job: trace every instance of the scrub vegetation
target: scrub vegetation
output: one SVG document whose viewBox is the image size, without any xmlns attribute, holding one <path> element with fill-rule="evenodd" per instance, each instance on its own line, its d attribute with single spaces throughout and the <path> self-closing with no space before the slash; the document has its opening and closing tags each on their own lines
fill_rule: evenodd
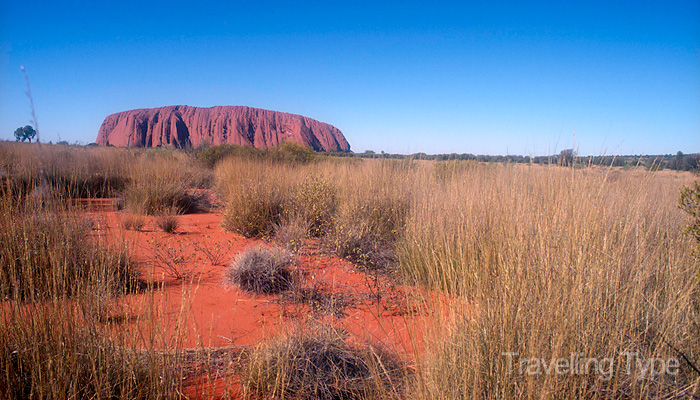
<svg viewBox="0 0 700 400">
<path fill-rule="evenodd" d="M 539 398 L 564 399 L 593 398 L 692 398 L 700 395 L 700 315 L 698 239 L 698 177 L 692 173 L 641 167 L 623 169 L 610 165 L 567 163 L 538 164 L 486 163 L 470 160 L 361 159 L 323 155 L 291 145 L 267 151 L 218 146 L 190 152 L 1 143 L 0 148 L 0 311 L 0 398 L 168 398 L 181 396 L 182 365 L 177 356 L 150 346 L 135 347 L 104 332 L 113 328 L 100 311 L 106 301 L 141 291 L 156 291 L 139 274 L 127 243 L 105 243 L 79 205 L 78 199 L 111 197 L 136 214 L 163 216 L 209 210 L 211 192 L 223 202 L 222 226 L 229 231 L 268 242 L 239 254 L 230 265 L 229 280 L 247 290 L 267 295 L 293 288 L 296 277 L 291 271 L 305 251 L 317 251 L 342 257 L 369 276 L 379 275 L 427 290 L 444 299 L 443 309 L 429 310 L 422 329 L 408 333 L 424 346 L 409 361 L 380 344 L 352 341 L 340 330 L 325 324 L 298 327 L 243 351 L 239 373 L 244 395 L 250 398 L 411 399 Z M 123 226 L 135 235 L 144 228 L 143 220 L 130 218 Z M 288 250 L 271 248 L 273 242 Z"/>
</svg>

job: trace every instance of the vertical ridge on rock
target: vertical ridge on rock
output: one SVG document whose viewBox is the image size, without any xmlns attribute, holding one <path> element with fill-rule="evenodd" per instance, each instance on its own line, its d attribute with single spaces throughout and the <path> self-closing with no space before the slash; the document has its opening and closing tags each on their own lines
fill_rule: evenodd
<svg viewBox="0 0 700 400">
<path fill-rule="evenodd" d="M 190 146 L 198 146 L 205 143 L 216 145 L 225 143 L 261 147 L 275 146 L 286 140 L 306 145 L 317 151 L 350 151 L 350 146 L 341 131 L 332 125 L 299 115 L 241 106 L 218 106 L 207 108 L 184 106 L 169 106 L 157 108 L 129 110 L 107 116 L 101 126 L 96 141 L 98 145 L 104 146 L 111 145 L 119 147 L 148 147 L 171 146 L 178 148 Z"/>
</svg>

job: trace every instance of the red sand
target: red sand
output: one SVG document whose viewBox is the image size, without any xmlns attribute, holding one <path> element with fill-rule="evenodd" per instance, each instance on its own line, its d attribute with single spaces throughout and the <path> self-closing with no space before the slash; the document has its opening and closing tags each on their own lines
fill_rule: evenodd
<svg viewBox="0 0 700 400">
<path fill-rule="evenodd" d="M 144 277 L 159 286 L 152 293 L 130 295 L 114 300 L 108 318 L 119 323 L 110 325 L 140 346 L 167 349 L 193 349 L 250 346 L 294 326 L 316 320 L 347 330 L 352 340 L 379 342 L 395 350 L 409 361 L 423 348 L 421 331 L 430 312 L 445 300 L 424 290 L 394 284 L 385 277 L 366 275 L 344 260 L 320 253 L 313 242 L 297 257 L 305 286 L 321 288 L 323 292 L 332 293 L 348 302 L 344 313 L 316 315 L 308 305 L 284 300 L 278 295 L 253 295 L 224 282 L 224 270 L 235 255 L 249 247 L 265 243 L 223 230 L 220 225 L 221 212 L 178 216 L 179 226 L 175 234 L 160 232 L 155 229 L 155 217 L 137 217 L 124 213 L 99 211 L 90 213 L 97 222 L 95 233 L 113 243 L 125 238 Z M 213 383 L 213 387 L 199 384 L 208 380 L 203 378 L 190 380 L 188 394 L 197 397 L 202 396 L 202 390 L 214 390 L 221 394 L 226 385 L 221 379 Z M 129 218 L 141 218 L 145 223 L 142 231 L 124 230 L 122 222 Z M 215 254 L 223 254 L 219 266 L 206 256 L 207 249 Z"/>
</svg>

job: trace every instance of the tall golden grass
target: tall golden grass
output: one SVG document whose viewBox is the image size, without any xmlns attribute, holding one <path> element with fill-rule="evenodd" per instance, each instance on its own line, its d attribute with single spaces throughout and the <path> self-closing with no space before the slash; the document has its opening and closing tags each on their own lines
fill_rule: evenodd
<svg viewBox="0 0 700 400">
<path fill-rule="evenodd" d="M 445 309 L 431 313 L 427 325 L 410 331 L 417 346 L 415 376 L 405 396 L 419 399 L 500 398 L 685 398 L 700 395 L 700 310 L 698 292 L 698 264 L 693 236 L 683 233 L 690 219 L 677 205 L 681 188 L 698 179 L 688 173 L 622 170 L 597 166 L 570 167 L 452 162 L 369 160 L 323 158 L 307 164 L 234 156 L 216 162 L 214 187 L 228 203 L 223 225 L 247 235 L 272 237 L 285 224 L 301 224 L 307 237 L 319 236 L 326 248 L 374 270 L 395 270 L 407 284 L 422 285 L 446 296 Z M 57 330 L 49 321 L 61 318 L 82 329 L 82 317 L 65 316 L 52 307 L 48 318 L 31 316 L 23 303 L 6 301 L 0 334 L 5 345 L 0 362 L 4 375 L 0 388 L 20 388 L 21 397 L 44 397 L 70 386 L 67 380 L 51 389 L 50 379 L 33 378 L 29 371 L 44 367 L 42 353 L 68 360 L 61 368 L 76 369 L 84 360 L 76 355 L 90 350 L 68 351 L 54 344 L 76 332 Z M 98 355 L 110 368 L 94 367 L 89 371 L 127 371 L 117 385 L 105 374 L 88 375 L 86 387 L 120 387 L 114 397 L 145 393 L 153 397 L 167 397 L 176 391 L 154 375 L 170 376 L 165 363 L 137 364 L 138 356 Z M 5 187 L 22 174 L 40 182 L 44 169 L 33 147 L 2 147 Z M 126 162 L 136 166 L 140 155 L 120 149 L 76 149 L 69 157 L 97 157 L 127 183 L 155 181 L 157 173 L 135 178 Z M 207 176 L 188 156 L 174 154 L 165 165 L 187 188 L 207 186 L 180 175 L 192 170 Z M 3 217 L 12 222 L 24 210 L 18 197 L 3 191 Z M 590 360 L 576 371 L 552 366 L 560 360 Z M 251 369 L 243 380 L 252 387 L 255 375 L 271 379 L 268 371 Z M 22 348 L 28 348 L 26 368 L 17 373 L 16 360 Z M 101 349 L 110 349 L 96 338 L 80 340 Z M 63 169 L 61 150 L 47 158 Z M 55 343 L 47 350 L 18 340 L 29 337 L 29 343 Z M 44 304 L 59 304 L 65 293 Z M 14 283 L 3 283 L 8 294 Z M 267 364 L 277 362 L 261 356 Z M 373 389 L 370 397 L 381 398 Z"/>
<path fill-rule="evenodd" d="M 275 166 L 232 160 L 218 164 L 217 177 L 227 183 L 229 174 L 255 177 L 263 195 L 293 193 L 293 186 L 308 176 L 321 176 L 334 183 L 338 206 L 331 223 L 337 231 L 370 224 L 374 242 L 393 241 L 396 262 L 407 282 L 439 290 L 470 306 L 451 321 L 435 318 L 426 336 L 415 339 L 428 347 L 418 362 L 417 398 L 643 398 L 682 397 L 699 393 L 700 335 L 697 295 L 697 263 L 693 256 L 693 238 L 682 234 L 688 218 L 677 206 L 680 188 L 694 179 L 688 174 L 634 170 L 625 171 L 598 166 L 561 168 L 526 165 L 367 160 L 360 163 L 326 161 L 303 167 Z M 547 363 L 573 356 L 600 362 L 599 370 L 590 360 L 586 372 L 569 367 L 569 374 L 527 368 L 535 357 Z M 677 373 L 643 374 L 642 367 L 651 363 L 660 369 L 661 363 L 678 365 Z M 385 229 L 371 222 L 376 213 L 391 228 Z"/>
<path fill-rule="evenodd" d="M 130 347 L 136 340 L 126 334 L 112 336 L 105 333 L 113 324 L 107 320 L 107 311 L 112 298 L 138 290 L 141 285 L 127 248 L 123 244 L 103 242 L 89 233 L 93 226 L 88 218 L 57 197 L 50 198 L 51 205 L 38 208 L 34 197 L 17 195 L 9 191 L 1 191 L 0 196 L 0 332 L 0 397 L 9 399 L 142 398 L 174 397 L 178 391 L 177 370 L 162 353 L 153 348 L 142 350 Z"/>
<path fill-rule="evenodd" d="M 134 212 L 147 215 L 192 213 L 206 210 L 208 206 L 205 196 L 195 190 L 209 188 L 213 179 L 211 171 L 203 167 L 192 157 L 188 154 L 175 151 L 171 149 L 152 149 L 136 156 L 128 170 L 128 181 L 122 193 L 126 209 Z"/>
<path fill-rule="evenodd" d="M 155 286 L 140 281 L 126 243 L 108 243 L 91 231 L 99 226 L 72 201 L 74 197 L 116 195 L 129 179 L 130 152 L 118 149 L 69 148 L 63 146 L 1 144 L 0 153 L 9 157 L 2 158 L 0 196 L 0 398 L 16 399 L 133 398 L 172 398 L 179 397 L 181 368 L 176 363 L 178 352 L 162 352 L 155 343 L 161 338 L 141 339 L 138 327 L 131 331 L 125 331 L 119 327 L 120 322 L 108 318 L 114 298 L 148 287 L 152 295 Z M 91 181 L 89 177 L 108 173 L 115 179 Z M 159 332 L 150 320 L 139 321 L 149 331 Z"/>
<path fill-rule="evenodd" d="M 127 171 L 134 152 L 123 149 L 52 145 L 44 144 L 40 145 L 21 143 L 1 143 L 0 148 L 0 179 L 7 185 L 11 185 L 16 193 L 27 193 L 38 187 L 50 187 L 63 197 L 107 197 L 114 196 L 125 187 L 128 176 Z"/>
<path fill-rule="evenodd" d="M 422 365 L 421 398 L 663 398 L 698 393 L 698 374 L 683 358 L 697 366 L 700 356 L 700 334 L 697 302 L 697 265 L 692 256 L 692 239 L 682 233 L 687 218 L 676 206 L 680 185 L 689 181 L 688 175 L 631 171 L 622 173 L 603 168 L 570 169 L 523 166 L 484 165 L 454 176 L 446 183 L 437 183 L 426 173 L 414 180 L 417 195 L 405 240 L 401 245 L 401 266 L 410 277 L 465 299 L 472 307 L 472 312 L 457 316 L 447 333 L 436 329 Z M 520 368 L 522 359 L 571 359 L 572 353 L 582 359 L 612 359 L 612 374 L 597 373 L 561 374 Z M 627 366 L 632 356 L 643 364 L 655 359 L 680 359 L 679 373 L 642 376 L 636 363 L 627 374 Z"/>
</svg>

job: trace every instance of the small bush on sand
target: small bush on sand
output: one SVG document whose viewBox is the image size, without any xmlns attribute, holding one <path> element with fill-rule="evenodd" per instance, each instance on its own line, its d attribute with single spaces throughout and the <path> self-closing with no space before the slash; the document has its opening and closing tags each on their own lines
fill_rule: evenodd
<svg viewBox="0 0 700 400">
<path fill-rule="evenodd" d="M 377 194 L 366 198 L 357 205 L 351 212 L 351 220 L 364 223 L 371 232 L 382 242 L 393 242 L 400 238 L 404 232 L 409 210 L 409 205 L 407 201 L 402 198 Z"/>
<path fill-rule="evenodd" d="M 403 362 L 395 355 L 384 348 L 370 345 L 349 345 L 344 334 L 326 326 L 321 326 L 312 329 L 298 330 L 260 345 L 253 349 L 247 360 L 243 374 L 243 383 L 244 393 L 251 398 L 293 399 L 320 399 L 324 400 L 353 399 L 401 398 L 407 378 L 406 369 Z"/>
<path fill-rule="evenodd" d="M 221 145 L 211 146 L 199 153 L 198 158 L 201 163 L 210 168 L 214 168 L 217 163 L 222 160 L 231 157 L 255 158 L 260 157 L 263 151 L 262 149 L 258 149 L 250 146 L 245 146 L 230 144 L 223 144 Z"/>
<path fill-rule="evenodd" d="M 285 141 L 275 146 L 267 149 L 265 156 L 273 161 L 289 163 L 290 164 L 307 164 L 317 159 L 318 155 L 313 149 L 304 145 L 295 142 Z"/>
<path fill-rule="evenodd" d="M 198 158 L 201 163 L 209 168 L 213 168 L 221 161 L 228 158 L 235 158 L 296 165 L 309 163 L 317 159 L 318 155 L 313 149 L 298 143 L 286 141 L 269 148 L 256 148 L 249 146 L 245 146 L 229 144 L 225 144 L 208 147 L 199 153 Z"/>
<path fill-rule="evenodd" d="M 227 278 L 229 282 L 237 285 L 247 291 L 263 294 L 269 294 L 278 293 L 292 288 L 294 284 L 294 274 L 291 268 L 295 262 L 291 254 L 281 249 L 270 249 L 262 247 L 252 247 L 245 250 L 235 258 L 227 271 Z"/>
<path fill-rule="evenodd" d="M 156 224 L 159 229 L 164 232 L 169 233 L 175 233 L 175 232 L 179 226 L 179 221 L 175 216 L 171 215 L 165 215 L 156 218 Z"/>
</svg>

